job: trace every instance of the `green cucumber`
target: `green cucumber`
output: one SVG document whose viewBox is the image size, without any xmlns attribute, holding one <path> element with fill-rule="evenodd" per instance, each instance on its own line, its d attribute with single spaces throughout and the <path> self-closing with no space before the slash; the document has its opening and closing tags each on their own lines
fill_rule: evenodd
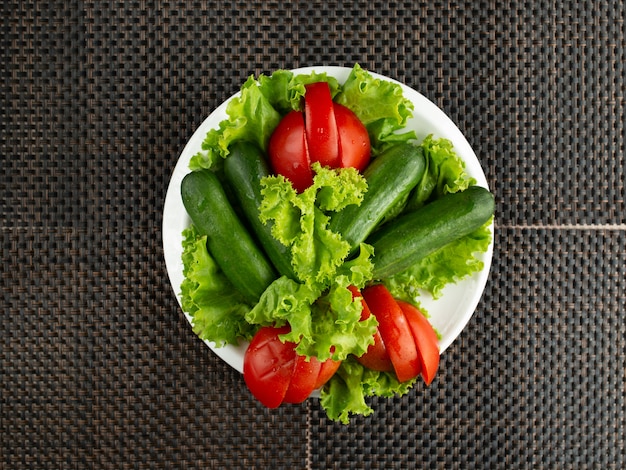
<svg viewBox="0 0 626 470">
<path fill-rule="evenodd" d="M 360 205 L 350 205 L 333 215 L 329 224 L 331 230 L 342 235 L 345 240 L 350 243 L 352 250 L 356 249 L 374 230 L 390 211 L 397 210 L 397 206 L 405 201 L 410 192 L 421 179 L 425 169 L 426 163 L 421 147 L 412 144 L 404 143 L 393 146 L 379 155 L 366 169 L 363 174 L 368 184 L 368 189 Z"/>
<path fill-rule="evenodd" d="M 229 148 L 229 154 L 224 163 L 224 175 L 252 230 L 268 257 L 281 275 L 296 279 L 291 262 L 291 249 L 279 242 L 271 233 L 273 222 L 263 223 L 259 217 L 259 209 L 262 201 L 261 190 L 261 178 L 270 175 L 269 167 L 262 152 L 256 145 L 243 141 L 239 141 Z"/>
<path fill-rule="evenodd" d="M 229 201 L 217 176 L 210 170 L 192 171 L 184 177 L 181 186 L 182 201 L 193 223 L 201 235 L 207 235 L 207 249 L 225 275 L 246 300 L 255 304 L 269 284 L 275 280 L 277 276 L 271 264 L 237 216 Z"/>
<path fill-rule="evenodd" d="M 477 186 L 471 186 L 464 191 L 448 194 L 413 211 L 399 217 L 383 227 L 365 241 L 374 247 L 374 269 L 373 274 L 375 279 L 384 279 L 404 271 L 422 259 L 451 242 L 469 234 L 484 225 L 493 215 L 495 206 L 494 196 L 487 189 Z"/>
</svg>

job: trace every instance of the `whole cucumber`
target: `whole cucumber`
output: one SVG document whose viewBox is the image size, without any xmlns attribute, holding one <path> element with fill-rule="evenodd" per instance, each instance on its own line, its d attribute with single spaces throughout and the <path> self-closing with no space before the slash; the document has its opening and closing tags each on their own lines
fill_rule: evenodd
<svg viewBox="0 0 626 470">
<path fill-rule="evenodd" d="M 263 249 L 280 274 L 296 279 L 292 266 L 290 248 L 279 242 L 271 233 L 273 222 L 263 223 L 259 217 L 259 209 L 262 201 L 261 190 L 261 178 L 270 175 L 269 167 L 261 150 L 256 145 L 243 141 L 238 141 L 229 148 L 229 154 L 224 163 L 224 175 L 251 228 L 258 239 Z"/>
<path fill-rule="evenodd" d="M 208 251 L 233 285 L 250 303 L 256 303 L 269 284 L 275 280 L 277 276 L 272 266 L 239 219 L 231 205 L 217 176 L 210 170 L 192 171 L 184 177 L 181 186 L 182 201 L 192 221 L 201 235 L 206 235 Z"/>
<path fill-rule="evenodd" d="M 426 163 L 421 147 L 408 143 L 404 143 L 393 146 L 379 155 L 366 169 L 363 174 L 368 184 L 368 189 L 360 205 L 351 205 L 336 213 L 331 217 L 329 228 L 333 231 L 342 235 L 345 240 L 350 243 L 353 250 L 369 236 L 386 215 L 405 199 L 416 184 L 420 181 L 425 170 Z"/>
<path fill-rule="evenodd" d="M 448 194 L 414 211 L 395 219 L 368 238 L 365 242 L 374 246 L 374 279 L 384 279 L 403 271 L 435 251 L 481 227 L 493 216 L 495 205 L 494 196 L 487 189 L 477 186 L 471 186 L 464 191 Z"/>
</svg>

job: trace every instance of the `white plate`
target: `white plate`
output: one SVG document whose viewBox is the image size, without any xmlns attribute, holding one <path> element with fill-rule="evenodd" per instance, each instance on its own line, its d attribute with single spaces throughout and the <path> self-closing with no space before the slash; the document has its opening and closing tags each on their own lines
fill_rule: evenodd
<svg viewBox="0 0 626 470">
<path fill-rule="evenodd" d="M 184 208 L 180 194 L 180 186 L 183 178 L 189 171 L 188 165 L 191 157 L 201 150 L 201 145 L 208 131 L 213 128 L 217 128 L 222 120 L 227 119 L 226 106 L 232 97 L 212 112 L 195 132 L 183 150 L 174 170 L 165 199 L 163 218 L 163 241 L 166 266 L 171 283 L 179 303 L 181 305 L 180 286 L 183 280 L 182 249 L 182 231 L 189 226 L 191 222 Z M 444 352 L 463 330 L 476 309 L 487 281 L 493 253 L 493 240 L 486 252 L 481 254 L 480 258 L 484 263 L 484 270 L 455 284 L 444 287 L 443 295 L 436 301 L 427 296 L 421 296 L 420 302 L 430 315 L 430 321 L 441 335 L 440 344 L 440 353 Z M 369 72 L 376 78 L 391 81 L 401 86 L 405 97 L 412 101 L 414 105 L 413 118 L 408 121 L 406 128 L 414 130 L 420 140 L 430 134 L 437 138 L 446 138 L 451 141 L 458 156 L 465 162 L 467 173 L 476 179 L 478 185 L 488 188 L 486 179 L 477 157 L 466 139 L 447 115 L 433 103 L 416 91 L 401 83 L 381 75 Z M 224 361 L 241 373 L 243 369 L 243 357 L 247 344 L 217 348 L 212 342 L 205 341 L 208 346 Z M 325 72 L 343 83 L 349 75 L 351 68 L 328 66 L 316 66 L 292 70 L 296 74 L 308 74 L 314 71 L 321 73 Z M 191 323 L 191 317 L 185 312 L 187 319 Z"/>
</svg>

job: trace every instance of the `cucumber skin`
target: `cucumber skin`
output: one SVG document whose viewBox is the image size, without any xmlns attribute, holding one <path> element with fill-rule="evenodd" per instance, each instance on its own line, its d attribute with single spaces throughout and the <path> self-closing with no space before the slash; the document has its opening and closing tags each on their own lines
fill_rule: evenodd
<svg viewBox="0 0 626 470">
<path fill-rule="evenodd" d="M 494 215 L 495 203 L 493 194 L 486 189 L 478 186 L 472 186 L 463 191 L 446 195 L 414 211 L 395 219 L 372 235 L 366 242 L 374 247 L 374 269 L 373 274 L 375 279 L 385 279 L 405 270 L 430 254 L 451 242 L 469 234 L 486 223 Z"/>
<path fill-rule="evenodd" d="M 287 276 L 293 279 L 297 279 L 291 264 L 291 253 L 290 248 L 284 245 L 271 235 L 271 229 L 273 225 L 271 221 L 265 224 L 259 218 L 259 210 L 262 200 L 260 179 L 271 174 L 263 153 L 257 146 L 251 143 L 241 141 L 232 145 L 229 149 L 229 154 L 224 163 L 224 174 L 229 186 L 259 242 L 266 254 L 280 274 Z"/>
<path fill-rule="evenodd" d="M 210 170 L 192 171 L 184 177 L 181 186 L 181 196 L 186 210 L 200 234 L 207 236 L 207 249 L 229 280 L 248 302 L 256 303 L 267 286 L 277 278 L 275 271 L 235 213 L 217 176 Z"/>
<path fill-rule="evenodd" d="M 393 146 L 378 156 L 366 169 L 363 174 L 368 184 L 368 189 L 360 205 L 350 205 L 332 216 L 329 227 L 333 231 L 340 234 L 350 245 L 353 251 L 371 234 L 391 208 L 408 195 L 421 179 L 427 166 L 421 147 L 406 143 Z"/>
</svg>

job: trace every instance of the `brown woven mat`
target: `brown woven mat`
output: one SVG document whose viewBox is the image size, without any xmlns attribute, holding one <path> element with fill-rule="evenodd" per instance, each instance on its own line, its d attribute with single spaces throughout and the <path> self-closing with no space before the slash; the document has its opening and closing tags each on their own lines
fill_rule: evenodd
<svg viewBox="0 0 626 470">
<path fill-rule="evenodd" d="M 0 6 L 0 235 L 2 253 L 0 337 L 0 469 L 165 468 L 626 468 L 626 321 L 626 233 L 624 115 L 626 44 L 624 2 L 563 1 L 386 3 L 376 2 L 323 2 L 302 4 L 181 1 L 3 1 Z M 355 64 L 403 81 L 433 100 L 459 125 L 477 153 L 497 198 L 496 250 L 489 283 L 472 321 L 443 357 L 441 371 L 431 388 L 417 386 L 406 397 L 371 401 L 376 413 L 346 426 L 330 422 L 315 400 L 269 412 L 252 400 L 240 376 L 197 339 L 180 311 L 165 271 L 161 241 L 162 204 L 171 173 L 185 143 L 203 119 L 251 74 L 315 64 L 351 65 Z"/>
</svg>

